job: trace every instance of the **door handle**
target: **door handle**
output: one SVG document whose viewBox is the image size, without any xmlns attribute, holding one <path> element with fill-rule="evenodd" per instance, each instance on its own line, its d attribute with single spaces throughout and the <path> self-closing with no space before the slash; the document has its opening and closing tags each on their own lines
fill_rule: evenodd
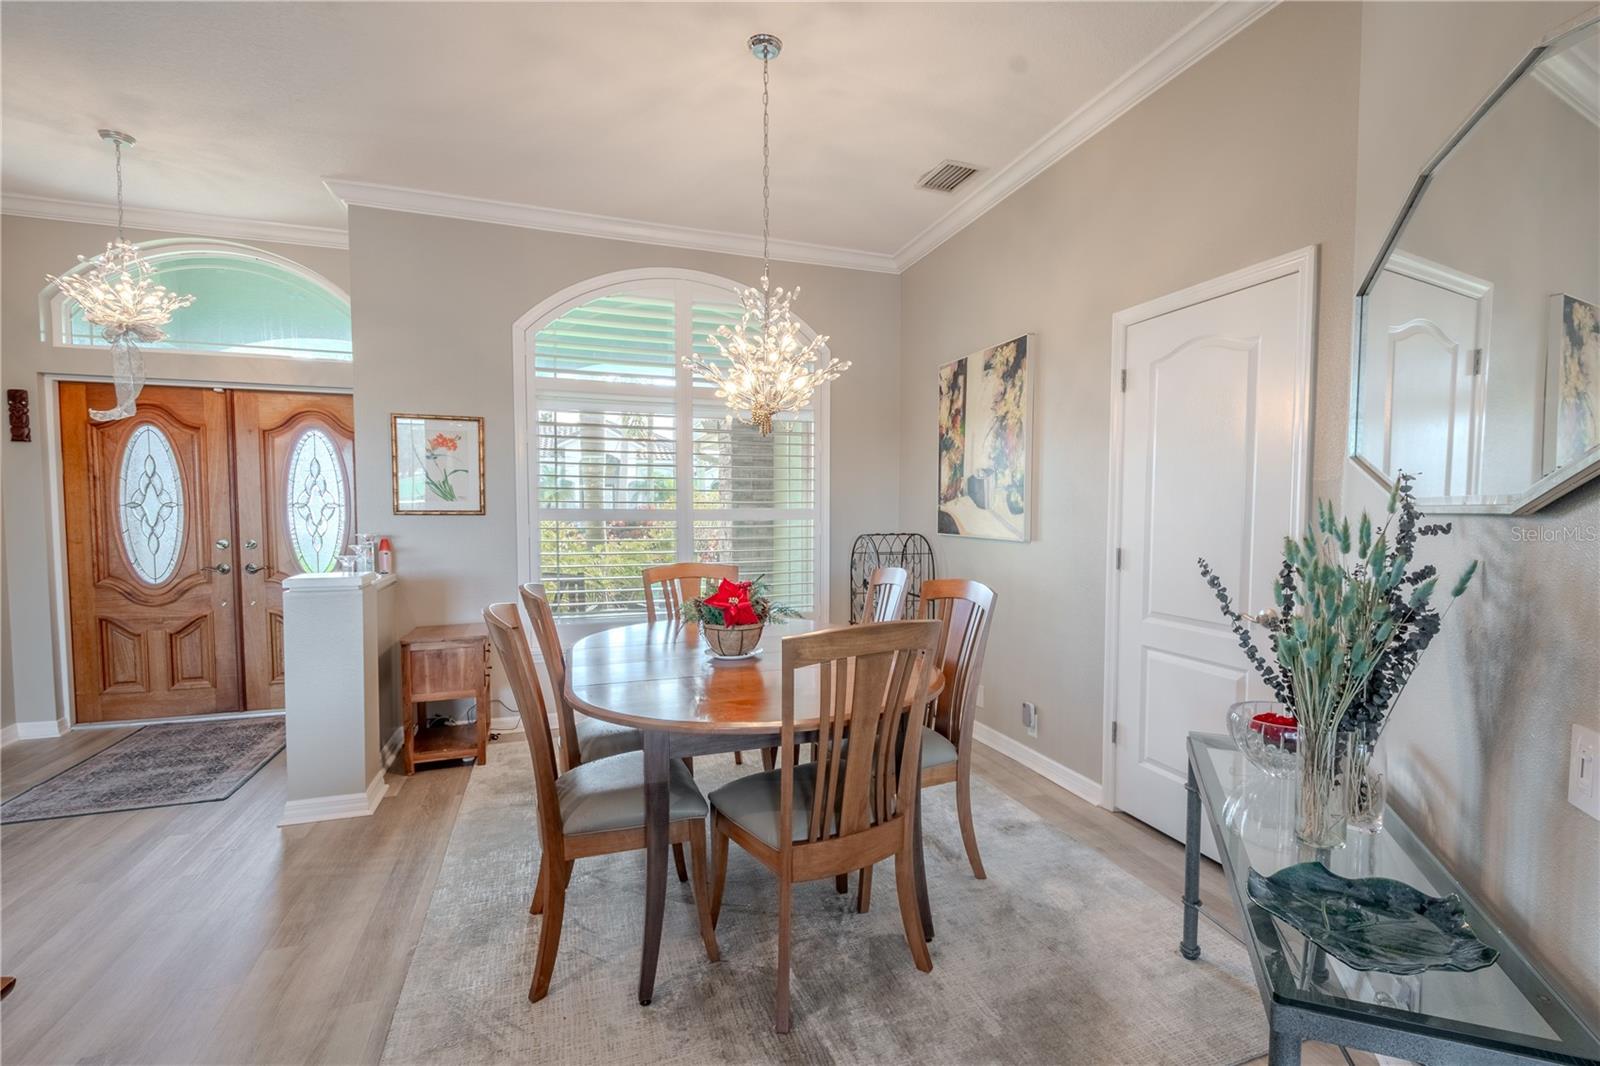
<svg viewBox="0 0 1600 1066">
<path fill-rule="evenodd" d="M 231 572 L 231 567 L 228 563 L 224 562 L 211 566 L 205 566 L 200 569 L 214 572 L 220 575 L 225 575 Z"/>
<path fill-rule="evenodd" d="M 244 567 L 245 573 L 253 575 L 262 572 L 266 567 L 252 563 L 247 563 Z"/>
</svg>

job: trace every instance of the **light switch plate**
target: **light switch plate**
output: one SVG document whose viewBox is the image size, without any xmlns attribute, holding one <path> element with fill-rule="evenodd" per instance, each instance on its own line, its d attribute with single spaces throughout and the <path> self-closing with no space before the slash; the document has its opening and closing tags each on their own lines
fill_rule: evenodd
<svg viewBox="0 0 1600 1066">
<path fill-rule="evenodd" d="M 1568 801 L 1592 817 L 1600 821 L 1600 732 L 1574 722 L 1571 729 L 1571 743 L 1569 757 Z"/>
</svg>

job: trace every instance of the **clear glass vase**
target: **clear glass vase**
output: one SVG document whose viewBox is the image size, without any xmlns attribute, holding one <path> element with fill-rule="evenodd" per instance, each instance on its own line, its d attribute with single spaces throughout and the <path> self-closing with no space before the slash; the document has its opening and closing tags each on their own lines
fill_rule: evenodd
<svg viewBox="0 0 1600 1066">
<path fill-rule="evenodd" d="M 1386 797 L 1386 755 L 1381 740 L 1369 739 L 1360 733 L 1350 734 L 1344 748 L 1344 790 L 1348 825 L 1362 832 L 1375 833 L 1381 831 Z"/>
<path fill-rule="evenodd" d="M 1340 847 L 1344 844 L 1347 821 L 1347 806 L 1343 787 L 1342 736 L 1337 730 L 1313 731 L 1302 723 L 1298 740 L 1299 775 L 1296 837 L 1304 845 L 1319 849 Z"/>
</svg>

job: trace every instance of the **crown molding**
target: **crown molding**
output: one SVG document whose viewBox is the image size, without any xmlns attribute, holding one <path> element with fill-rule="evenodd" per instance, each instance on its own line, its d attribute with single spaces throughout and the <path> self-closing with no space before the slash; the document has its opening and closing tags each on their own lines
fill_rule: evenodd
<svg viewBox="0 0 1600 1066">
<path fill-rule="evenodd" d="M 786 240 L 771 241 L 773 260 L 894 274 L 904 271 L 1276 5 L 1280 0 L 1219 0 L 1135 67 L 1004 166 L 987 175 L 971 193 L 893 254 Z M 324 178 L 324 186 L 341 204 L 755 258 L 761 255 L 760 236 L 680 226 L 337 178 Z M 345 229 L 233 218 L 178 211 L 132 208 L 124 213 L 128 228 L 202 236 L 338 248 L 349 247 Z M 106 225 L 115 224 L 114 205 L 9 194 L 0 201 L 0 214 Z"/>
<path fill-rule="evenodd" d="M 961 202 L 902 247 L 894 256 L 898 271 L 904 271 L 1106 127 L 1166 83 L 1273 8 L 1279 0 L 1215 3 L 1196 19 L 1156 49 L 1153 53 L 1007 164 L 990 174 Z"/>
<path fill-rule="evenodd" d="M 757 258 L 762 254 L 759 236 L 665 224 L 344 179 L 326 178 L 323 184 L 342 204 L 577 235 Z M 772 260 L 896 274 L 899 268 L 893 255 L 795 241 L 773 240 L 770 247 Z"/>
<path fill-rule="evenodd" d="M 346 231 L 338 228 L 236 218 L 165 209 L 126 208 L 123 222 L 128 229 L 149 230 L 178 235 L 264 241 L 297 245 L 347 249 L 348 239 Z M 113 226 L 116 222 L 116 207 L 111 204 L 24 195 L 7 194 L 0 201 L 0 213 L 22 217 Z"/>
<path fill-rule="evenodd" d="M 1575 49 L 1570 48 L 1564 52 L 1544 58 L 1532 68 L 1533 77 L 1592 124 L 1600 125 L 1600 70 L 1589 57 Z"/>
</svg>

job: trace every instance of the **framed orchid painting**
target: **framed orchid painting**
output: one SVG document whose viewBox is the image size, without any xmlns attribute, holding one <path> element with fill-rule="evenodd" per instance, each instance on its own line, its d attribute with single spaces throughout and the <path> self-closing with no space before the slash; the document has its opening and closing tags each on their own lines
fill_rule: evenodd
<svg viewBox="0 0 1600 1066">
<path fill-rule="evenodd" d="M 481 515 L 485 513 L 484 474 L 484 421 L 481 417 L 410 414 L 391 415 L 391 442 L 394 510 L 395 514 Z"/>
</svg>

